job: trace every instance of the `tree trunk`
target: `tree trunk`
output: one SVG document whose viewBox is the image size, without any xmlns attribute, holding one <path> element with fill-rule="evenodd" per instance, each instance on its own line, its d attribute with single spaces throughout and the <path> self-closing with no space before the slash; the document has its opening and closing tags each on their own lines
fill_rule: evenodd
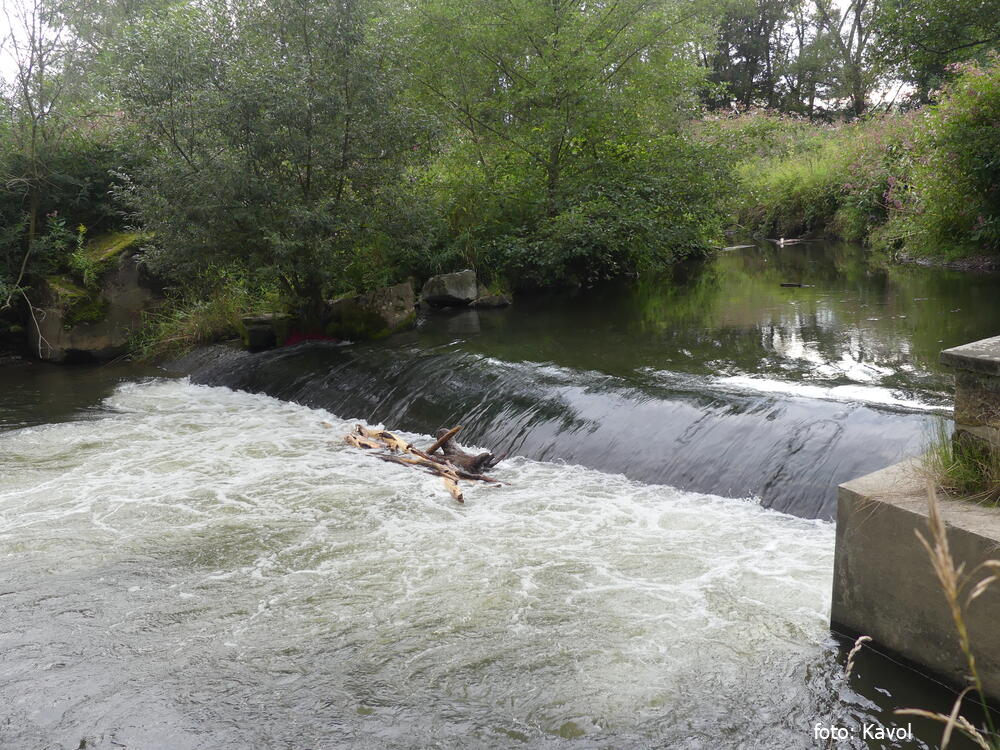
<svg viewBox="0 0 1000 750">
<path fill-rule="evenodd" d="M 548 217 L 555 217 L 559 211 L 559 193 L 561 173 L 561 143 L 553 143 L 549 149 L 549 157 L 546 167 L 546 209 Z"/>
</svg>

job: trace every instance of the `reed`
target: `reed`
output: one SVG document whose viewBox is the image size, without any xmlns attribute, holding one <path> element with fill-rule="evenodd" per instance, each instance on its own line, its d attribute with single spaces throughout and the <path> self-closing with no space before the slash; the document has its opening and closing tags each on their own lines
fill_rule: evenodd
<svg viewBox="0 0 1000 750">
<path fill-rule="evenodd" d="M 919 716 L 942 722 L 945 726 L 941 743 L 943 749 L 947 747 L 956 729 L 983 750 L 1000 750 L 1000 739 L 997 735 L 992 715 L 988 707 L 966 622 L 966 614 L 969 606 L 995 583 L 1000 575 L 1000 560 L 988 560 L 967 571 L 964 563 L 956 565 L 950 549 L 945 522 L 942 516 L 936 490 L 932 483 L 928 481 L 928 535 L 916 531 L 917 538 L 926 550 L 950 611 L 962 651 L 966 659 L 969 684 L 959 693 L 949 715 L 916 708 L 897 709 L 896 714 Z M 962 702 L 970 692 L 978 693 L 984 709 L 984 728 L 977 728 L 961 714 Z"/>
<path fill-rule="evenodd" d="M 986 442 L 969 436 L 955 439 L 949 431 L 945 422 L 941 420 L 937 423 L 934 431 L 927 443 L 920 465 L 921 473 L 937 488 L 949 495 L 993 506 L 1000 504 L 1000 451 L 992 450 Z"/>
</svg>

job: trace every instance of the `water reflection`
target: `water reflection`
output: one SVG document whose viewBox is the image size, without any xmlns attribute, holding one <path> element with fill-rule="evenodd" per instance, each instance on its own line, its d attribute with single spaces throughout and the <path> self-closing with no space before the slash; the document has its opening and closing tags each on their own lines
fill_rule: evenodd
<svg viewBox="0 0 1000 750">
<path fill-rule="evenodd" d="M 745 375 L 826 385 L 871 384 L 939 398 L 951 392 L 949 378 L 937 362 L 940 349 L 996 334 L 1000 313 L 999 276 L 916 267 L 879 268 L 868 265 L 863 248 L 845 244 L 812 243 L 781 248 L 771 245 L 726 252 L 707 263 L 677 271 L 672 278 L 642 278 L 638 284 L 611 285 L 598 289 L 520 301 L 509 310 L 477 314 L 478 336 L 469 335 L 465 348 L 510 360 L 548 361 L 567 367 L 627 376 L 660 370 L 711 375 Z M 415 337 L 424 347 L 441 344 L 462 333 L 431 319 Z M 782 287 L 782 283 L 799 283 L 801 287 Z"/>
</svg>

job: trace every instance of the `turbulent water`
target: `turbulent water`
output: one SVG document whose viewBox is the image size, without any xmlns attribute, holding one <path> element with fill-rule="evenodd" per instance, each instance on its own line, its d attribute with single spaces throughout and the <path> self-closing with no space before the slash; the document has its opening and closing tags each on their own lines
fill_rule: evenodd
<svg viewBox="0 0 1000 750">
<path fill-rule="evenodd" d="M 515 459 L 496 470 L 503 487 L 468 487 L 464 507 L 452 502 L 436 478 L 373 460 L 341 443 L 351 423 L 321 410 L 178 380 L 123 385 L 88 419 L 0 434 L 0 675 L 0 746 L 7 748 L 129 748 L 536 747 L 808 747 L 814 721 L 858 722 L 871 704 L 834 699 L 845 690 L 827 624 L 833 534 L 831 525 L 774 513 L 751 503 L 651 486 L 577 467 Z"/>
</svg>

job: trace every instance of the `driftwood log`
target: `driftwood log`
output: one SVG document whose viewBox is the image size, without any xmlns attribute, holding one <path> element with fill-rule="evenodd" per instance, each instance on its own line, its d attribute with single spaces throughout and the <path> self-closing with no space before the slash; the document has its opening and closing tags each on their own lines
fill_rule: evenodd
<svg viewBox="0 0 1000 750">
<path fill-rule="evenodd" d="M 490 453 L 474 455 L 466 453 L 453 443 L 452 438 L 462 429 L 460 425 L 450 430 L 438 430 L 437 441 L 426 450 L 422 450 L 408 443 L 389 431 L 369 429 L 357 424 L 353 431 L 345 436 L 346 442 L 358 448 L 375 451 L 375 457 L 381 460 L 416 468 L 441 477 L 449 493 L 457 502 L 464 503 L 464 497 L 458 485 L 460 479 L 499 484 L 499 481 L 482 473 L 500 461 Z M 440 449 L 443 453 L 435 454 Z"/>
<path fill-rule="evenodd" d="M 438 439 L 426 452 L 432 454 L 440 448 L 444 456 L 453 464 L 460 467 L 473 474 L 480 474 L 496 465 L 504 456 L 498 457 L 489 452 L 485 452 L 473 455 L 464 451 L 453 442 L 453 437 L 462 428 L 459 426 L 451 430 L 441 429 L 435 434 Z"/>
</svg>

